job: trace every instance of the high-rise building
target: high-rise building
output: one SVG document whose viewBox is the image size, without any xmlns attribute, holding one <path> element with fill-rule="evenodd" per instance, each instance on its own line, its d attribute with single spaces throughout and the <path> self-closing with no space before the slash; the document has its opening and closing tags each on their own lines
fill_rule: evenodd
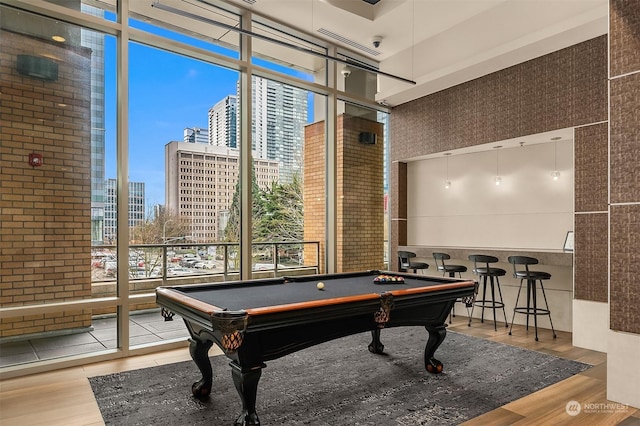
<svg viewBox="0 0 640 426">
<path fill-rule="evenodd" d="M 209 142 L 210 145 L 233 148 L 237 148 L 237 98 L 233 95 L 229 95 L 214 105 L 208 112 L 208 120 Z"/>
<path fill-rule="evenodd" d="M 186 232 L 195 242 L 206 242 L 219 241 L 224 228 L 220 224 L 221 212 L 228 211 L 231 205 L 239 175 L 239 150 L 227 147 L 187 143 L 181 142 L 170 142 L 165 147 L 165 193 L 166 211 L 171 214 L 176 214 L 187 222 Z M 278 180 L 278 162 L 254 157 L 254 168 L 258 185 L 265 187 Z"/>
<path fill-rule="evenodd" d="M 104 37 L 103 33 L 82 28 L 80 32 L 81 46 L 91 49 L 91 186 L 91 238 L 93 244 L 102 244 L 104 240 L 105 190 L 104 186 L 105 180 L 105 88 Z M 103 17 L 105 10 L 81 3 L 81 11 L 94 16 Z"/>
<path fill-rule="evenodd" d="M 208 129 L 197 127 L 190 128 L 184 128 L 184 136 L 183 141 L 189 143 L 194 143 L 209 144 L 209 133 Z"/>
<path fill-rule="evenodd" d="M 153 213 L 153 219 L 155 219 L 159 218 L 164 214 L 165 210 L 165 205 L 163 204 L 155 204 L 152 209 Z"/>
<path fill-rule="evenodd" d="M 104 223 L 104 239 L 107 244 L 115 242 L 117 235 L 117 183 L 116 179 L 108 179 L 104 182 L 105 194 Z M 128 187 L 129 194 L 128 199 L 129 208 L 128 215 L 128 227 L 133 228 L 146 220 L 145 205 L 145 182 L 129 182 Z"/>
<path fill-rule="evenodd" d="M 258 158 L 278 161 L 280 168 L 280 181 L 289 182 L 294 174 L 300 171 L 302 164 L 302 149 L 304 137 L 304 127 L 307 123 L 308 100 L 306 91 L 295 87 L 259 77 L 253 76 L 252 81 L 253 86 L 252 99 L 252 148 Z"/>
</svg>

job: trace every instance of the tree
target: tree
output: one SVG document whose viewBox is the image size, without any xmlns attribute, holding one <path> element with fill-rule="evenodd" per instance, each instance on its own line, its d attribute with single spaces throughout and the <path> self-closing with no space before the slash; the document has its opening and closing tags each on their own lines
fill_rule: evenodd
<svg viewBox="0 0 640 426">
<path fill-rule="evenodd" d="M 186 221 L 176 214 L 172 212 L 166 211 L 156 217 L 147 217 L 145 221 L 133 227 L 131 231 L 131 243 L 138 244 L 160 244 L 169 239 L 175 239 L 179 237 L 184 237 L 187 229 L 188 229 Z"/>
<path fill-rule="evenodd" d="M 229 212 L 229 216 L 223 235 L 223 241 L 230 242 L 240 242 L 240 182 L 238 179 Z M 263 204 L 264 203 L 263 192 L 259 187 L 254 173 L 252 173 L 252 181 L 251 185 L 252 189 L 252 214 L 253 230 L 256 230 L 256 224 L 263 213 L 264 209 Z"/>
<path fill-rule="evenodd" d="M 302 184 L 298 174 L 294 175 L 292 181 L 288 183 L 281 183 L 273 182 L 269 188 L 261 189 L 258 185 L 253 173 L 252 182 L 252 242 L 287 241 L 301 241 L 303 237 L 303 207 Z M 228 219 L 223 235 L 223 240 L 229 242 L 240 242 L 240 187 L 238 183 L 233 197 Z M 234 268 L 238 267 L 239 256 L 237 256 L 238 247 L 229 248 L 229 256 L 233 263 Z"/>
<path fill-rule="evenodd" d="M 274 182 L 270 188 L 264 192 L 265 198 L 264 213 L 259 219 L 258 226 L 255 228 L 254 241 L 300 241 L 303 237 L 303 206 L 302 185 L 299 177 L 296 173 L 293 177 L 291 182 L 282 184 Z"/>
<path fill-rule="evenodd" d="M 269 188 L 261 189 L 257 184 L 254 176 L 252 180 L 252 238 L 254 242 L 279 241 L 300 241 L 303 237 L 303 202 L 301 181 L 298 175 L 295 175 L 290 183 L 282 183 L 273 182 Z M 238 183 L 233 197 L 228 220 L 224 233 L 224 241 L 233 242 L 238 242 L 240 237 L 240 202 L 239 198 L 240 190 Z"/>
<path fill-rule="evenodd" d="M 184 220 L 174 213 L 166 211 L 156 217 L 149 216 L 145 221 L 135 226 L 131 231 L 131 244 L 162 244 L 168 241 L 174 241 L 179 237 L 184 237 L 187 226 Z M 162 260 L 161 252 L 163 251 L 158 248 L 145 248 L 141 250 L 135 250 L 136 254 L 131 261 L 130 268 L 130 276 L 137 277 L 138 268 L 141 267 L 139 262 L 142 262 L 144 270 L 145 277 L 151 276 L 152 272 L 160 268 Z"/>
</svg>

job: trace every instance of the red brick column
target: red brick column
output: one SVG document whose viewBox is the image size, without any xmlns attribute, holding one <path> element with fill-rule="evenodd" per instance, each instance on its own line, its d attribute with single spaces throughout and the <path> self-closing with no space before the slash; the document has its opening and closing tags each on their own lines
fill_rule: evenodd
<svg viewBox="0 0 640 426">
<path fill-rule="evenodd" d="M 337 225 L 337 272 L 383 269 L 384 255 L 383 142 L 383 124 L 363 118 L 343 115 L 338 118 L 337 129 Z M 324 263 L 325 215 L 325 172 L 324 121 L 307 126 L 305 136 L 304 163 L 304 193 L 305 211 L 304 240 L 321 240 L 321 258 Z M 362 132 L 377 134 L 377 144 L 366 144 L 359 141 Z"/>
<path fill-rule="evenodd" d="M 6 31 L 0 31 L 0 89 L 1 95 L 0 122 L 0 156 L 3 160 L 0 172 L 0 304 L 5 307 L 75 300 L 91 297 L 91 244 L 90 221 L 91 195 L 90 168 L 91 159 L 90 124 L 90 50 L 78 48 L 68 50 L 58 45 Z M 0 323 L 0 337 L 91 326 L 91 312 L 86 310 L 6 319 Z M 42 57 L 45 52 L 58 67 L 57 79 L 51 81 L 20 74 L 17 69 L 18 54 Z M 28 161 L 30 153 L 42 154 L 43 164 L 33 168 Z"/>
</svg>

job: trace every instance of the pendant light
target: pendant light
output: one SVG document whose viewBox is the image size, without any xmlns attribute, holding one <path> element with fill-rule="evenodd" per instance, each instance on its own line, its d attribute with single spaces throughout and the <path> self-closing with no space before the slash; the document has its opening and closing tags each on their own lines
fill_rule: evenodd
<svg viewBox="0 0 640 426">
<path fill-rule="evenodd" d="M 557 168 L 557 141 L 561 139 L 561 137 L 554 137 L 550 139 L 555 142 L 554 143 L 554 168 L 552 173 L 551 174 L 553 180 L 555 181 L 559 180 L 560 176 L 560 173 Z"/>
<path fill-rule="evenodd" d="M 449 156 L 452 154 L 449 152 L 445 153 L 444 154 L 446 158 L 446 173 L 445 186 L 444 184 L 445 189 L 450 189 L 451 185 L 451 181 L 449 179 Z"/>
<path fill-rule="evenodd" d="M 498 149 L 503 148 L 501 147 L 503 146 L 499 145 L 492 148 L 496 149 L 496 173 L 494 181 L 496 186 L 497 186 L 501 185 L 502 181 L 502 179 L 499 172 L 499 162 Z"/>
</svg>

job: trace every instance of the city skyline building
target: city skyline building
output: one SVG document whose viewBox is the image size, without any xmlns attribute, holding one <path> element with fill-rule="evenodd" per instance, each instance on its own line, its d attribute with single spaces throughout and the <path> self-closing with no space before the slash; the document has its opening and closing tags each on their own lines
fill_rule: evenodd
<svg viewBox="0 0 640 426">
<path fill-rule="evenodd" d="M 106 243 L 110 244 L 116 241 L 117 233 L 117 179 L 106 179 L 103 186 L 105 188 L 104 227 L 104 238 Z M 146 222 L 145 182 L 128 182 L 128 188 L 129 195 L 128 200 L 128 226 L 132 228 Z"/>
<path fill-rule="evenodd" d="M 165 206 L 164 204 L 154 204 L 152 208 L 153 219 L 156 219 L 161 217 L 165 212 L 166 211 Z"/>
<path fill-rule="evenodd" d="M 211 145 L 233 148 L 237 148 L 237 136 L 238 132 L 237 125 L 237 118 L 238 114 L 237 107 L 237 97 L 234 95 L 228 95 L 208 110 L 208 133 L 209 139 L 208 143 Z"/>
<path fill-rule="evenodd" d="M 103 244 L 105 232 L 104 228 L 105 208 L 105 98 L 105 37 L 103 33 L 80 28 L 80 46 L 91 49 L 91 95 L 91 131 L 91 238 L 93 244 Z M 98 17 L 104 17 L 104 10 L 82 3 L 81 8 L 82 12 Z"/>
<path fill-rule="evenodd" d="M 199 127 L 192 127 L 190 128 L 185 128 L 183 134 L 183 138 L 184 142 L 191 143 L 209 144 L 209 130 Z"/>
<path fill-rule="evenodd" d="M 304 136 L 304 128 L 308 123 L 307 119 L 308 107 L 308 95 L 306 91 L 295 87 L 252 75 L 252 148 L 258 158 L 278 161 L 280 166 L 280 181 L 285 182 L 290 182 L 295 174 L 301 172 L 302 164 L 302 151 Z M 236 111 L 240 108 L 239 100 Z M 237 129 L 237 135 L 241 134 Z"/>
<path fill-rule="evenodd" d="M 196 144 L 174 141 L 165 145 L 165 203 L 166 212 L 177 215 L 186 221 L 185 233 L 195 242 L 204 242 L 219 241 L 224 229 L 221 219 L 231 206 L 239 176 L 239 150 L 223 146 Z M 258 185 L 264 189 L 279 179 L 279 165 L 277 161 L 258 158 L 254 156 L 254 169 Z"/>
</svg>

